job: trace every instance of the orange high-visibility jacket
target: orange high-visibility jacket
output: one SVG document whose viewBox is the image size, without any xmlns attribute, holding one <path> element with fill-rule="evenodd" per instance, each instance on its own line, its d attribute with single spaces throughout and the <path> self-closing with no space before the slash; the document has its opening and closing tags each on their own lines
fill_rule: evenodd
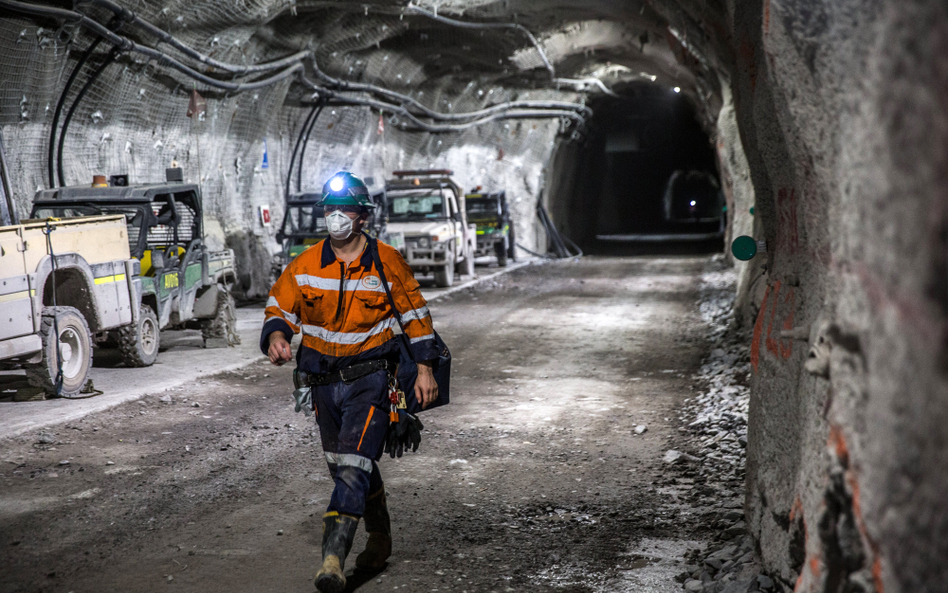
<svg viewBox="0 0 948 593">
<path fill-rule="evenodd" d="M 276 331 L 302 333 L 302 347 L 311 349 L 326 357 L 359 360 L 363 354 L 377 349 L 393 339 L 397 323 L 367 245 L 361 257 L 353 261 L 348 267 L 336 257 L 328 240 L 324 240 L 303 252 L 288 265 L 270 291 L 265 312 L 266 318 L 261 338 L 261 349 L 266 353 L 270 333 Z M 424 298 L 410 268 L 397 250 L 379 241 L 378 246 L 380 259 L 396 305 L 400 313 L 416 360 L 428 360 L 437 357 L 432 321 Z"/>
</svg>

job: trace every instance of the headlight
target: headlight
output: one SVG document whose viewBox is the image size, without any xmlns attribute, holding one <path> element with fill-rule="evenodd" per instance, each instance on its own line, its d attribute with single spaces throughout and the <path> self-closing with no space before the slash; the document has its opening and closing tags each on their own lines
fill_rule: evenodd
<svg viewBox="0 0 948 593">
<path fill-rule="evenodd" d="M 422 237 L 417 240 L 417 244 L 419 248 L 426 248 L 430 247 L 431 243 L 429 238 L 427 237 Z"/>
</svg>

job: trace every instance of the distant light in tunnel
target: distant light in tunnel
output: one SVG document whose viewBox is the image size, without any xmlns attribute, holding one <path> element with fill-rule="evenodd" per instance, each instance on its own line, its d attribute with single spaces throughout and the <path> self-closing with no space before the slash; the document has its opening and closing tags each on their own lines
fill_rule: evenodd
<svg viewBox="0 0 948 593">
<path fill-rule="evenodd" d="M 697 205 L 695 200 L 691 200 L 693 201 L 690 201 L 690 205 L 693 206 Z"/>
<path fill-rule="evenodd" d="M 679 86 L 678 88 L 677 86 L 673 88 L 673 91 L 676 93 L 680 93 L 681 90 Z"/>
</svg>

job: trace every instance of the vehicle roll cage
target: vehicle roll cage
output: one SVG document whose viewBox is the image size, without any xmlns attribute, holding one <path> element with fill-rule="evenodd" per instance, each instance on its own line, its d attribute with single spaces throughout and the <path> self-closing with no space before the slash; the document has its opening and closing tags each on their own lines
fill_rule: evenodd
<svg viewBox="0 0 948 593">
<path fill-rule="evenodd" d="M 129 219 L 126 211 L 126 221 L 139 229 L 137 245 L 130 245 L 131 256 L 141 259 L 148 248 L 165 248 L 177 246 L 185 246 L 180 237 L 179 228 L 183 222 L 177 204 L 187 207 L 194 213 L 191 222 L 189 245 L 195 240 L 203 238 L 201 199 L 198 187 L 189 184 L 92 188 L 80 187 L 58 188 L 41 192 L 34 202 L 32 213 L 42 209 L 60 209 L 73 208 L 90 209 L 99 214 L 115 213 L 118 208 L 135 208 L 140 212 Z M 149 241 L 149 230 L 158 226 L 168 226 L 171 231 L 170 241 Z M 153 211 L 152 204 L 164 202 L 157 214 Z"/>
</svg>

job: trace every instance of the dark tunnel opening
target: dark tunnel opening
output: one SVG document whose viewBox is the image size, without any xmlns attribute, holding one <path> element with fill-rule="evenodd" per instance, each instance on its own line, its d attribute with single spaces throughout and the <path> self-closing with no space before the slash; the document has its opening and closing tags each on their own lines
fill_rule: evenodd
<svg viewBox="0 0 948 593">
<path fill-rule="evenodd" d="M 631 84 L 620 97 L 605 97 L 591 104 L 595 114 L 587 138 L 579 144 L 561 146 L 554 161 L 558 181 L 552 189 L 551 208 L 564 231 L 588 253 L 643 253 L 709 252 L 722 250 L 726 216 L 713 146 L 706 131 L 700 125 L 693 103 L 684 93 L 649 83 Z"/>
</svg>

